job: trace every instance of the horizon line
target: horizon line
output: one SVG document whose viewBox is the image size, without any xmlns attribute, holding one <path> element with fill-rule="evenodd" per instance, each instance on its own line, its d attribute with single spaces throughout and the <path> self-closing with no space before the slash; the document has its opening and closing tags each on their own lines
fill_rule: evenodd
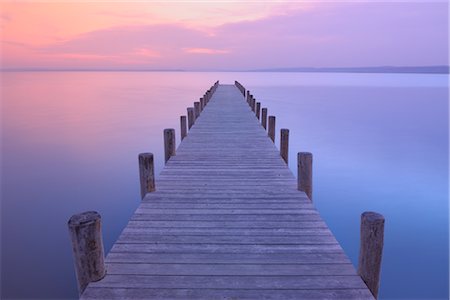
<svg viewBox="0 0 450 300">
<path fill-rule="evenodd" d="M 277 67 L 269 68 L 247 69 L 174 69 L 164 68 L 160 69 L 144 68 L 132 68 L 128 67 L 118 68 L 93 68 L 89 67 L 83 68 L 58 68 L 46 67 L 0 68 L 0 72 L 315 72 L 362 73 L 421 73 L 444 74 L 450 74 L 450 65 L 437 65 L 415 66 L 392 66 L 386 65 L 384 66 L 343 67 Z"/>
</svg>

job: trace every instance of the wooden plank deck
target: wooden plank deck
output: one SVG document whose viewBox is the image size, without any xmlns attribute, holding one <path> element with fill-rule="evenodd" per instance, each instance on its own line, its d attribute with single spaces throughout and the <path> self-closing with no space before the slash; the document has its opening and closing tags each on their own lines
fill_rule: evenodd
<svg viewBox="0 0 450 300">
<path fill-rule="evenodd" d="M 107 274 L 101 281 L 90 283 L 81 298 L 124 299 L 330 299 L 374 299 L 327 226 L 304 193 L 297 190 L 297 181 L 239 91 L 234 85 L 219 85 L 211 100 L 163 170 L 156 184 L 157 191 L 147 194 L 106 258 Z"/>
</svg>

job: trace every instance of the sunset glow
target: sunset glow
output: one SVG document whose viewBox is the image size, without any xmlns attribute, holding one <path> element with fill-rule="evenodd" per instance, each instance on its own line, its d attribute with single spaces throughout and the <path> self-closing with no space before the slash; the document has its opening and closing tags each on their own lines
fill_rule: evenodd
<svg viewBox="0 0 450 300">
<path fill-rule="evenodd" d="M 287 1 L 221 2 L 198 1 L 194 2 L 104 2 L 1 2 L 1 32 L 2 68 L 59 68 L 216 69 L 243 69 L 281 67 L 311 67 L 399 65 L 408 66 L 448 64 L 448 28 L 448 8 L 446 3 L 406 3 L 291 2 Z"/>
</svg>

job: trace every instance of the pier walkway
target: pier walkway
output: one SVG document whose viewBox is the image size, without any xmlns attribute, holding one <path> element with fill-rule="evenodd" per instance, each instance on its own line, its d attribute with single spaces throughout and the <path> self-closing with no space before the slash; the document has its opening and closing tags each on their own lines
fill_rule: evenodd
<svg viewBox="0 0 450 300">
<path fill-rule="evenodd" d="M 236 85 L 219 85 L 209 102 L 164 168 L 156 182 L 156 191 L 147 194 L 106 258 L 107 274 L 101 281 L 90 283 L 82 295 L 83 299 L 249 299 L 373 299 L 372 295 L 305 193 L 297 190 L 297 181 Z"/>
</svg>

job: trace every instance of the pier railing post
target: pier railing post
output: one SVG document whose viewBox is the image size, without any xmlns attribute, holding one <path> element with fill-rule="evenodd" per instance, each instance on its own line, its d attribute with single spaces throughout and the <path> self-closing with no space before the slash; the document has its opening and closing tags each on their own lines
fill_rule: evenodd
<svg viewBox="0 0 450 300">
<path fill-rule="evenodd" d="M 288 159 L 289 141 L 289 129 L 281 129 L 280 132 L 280 154 L 284 161 L 288 164 Z"/>
<path fill-rule="evenodd" d="M 170 157 L 175 155 L 176 154 L 175 149 L 176 145 L 175 138 L 175 130 L 173 129 L 164 129 L 164 139 L 165 159 L 165 164 L 170 158 Z"/>
<path fill-rule="evenodd" d="M 252 97 L 251 107 L 253 112 L 256 112 L 256 99 Z"/>
<path fill-rule="evenodd" d="M 200 112 L 202 112 L 204 108 L 204 105 L 203 98 L 199 98 L 199 108 Z"/>
<path fill-rule="evenodd" d="M 193 125 L 195 121 L 194 110 L 194 108 L 192 107 L 188 107 L 187 110 L 188 123 L 188 127 L 190 130 Z"/>
<path fill-rule="evenodd" d="M 275 116 L 269 116 L 268 127 L 268 134 L 272 141 L 275 142 L 275 120 L 276 120 Z"/>
<path fill-rule="evenodd" d="M 198 102 L 194 102 L 194 116 L 196 120 L 200 115 L 200 103 Z"/>
<path fill-rule="evenodd" d="M 312 153 L 306 152 L 299 152 L 297 157 L 298 173 L 298 190 L 305 192 L 309 199 L 312 201 L 312 162 L 313 158 Z"/>
<path fill-rule="evenodd" d="M 261 115 L 261 123 L 264 129 L 267 130 L 267 114 L 268 112 L 267 108 L 262 108 Z"/>
<path fill-rule="evenodd" d="M 142 200 L 147 193 L 155 191 L 155 186 L 154 163 L 154 158 L 152 153 L 142 153 L 138 155 L 139 167 L 141 195 Z"/>
<path fill-rule="evenodd" d="M 101 217 L 95 210 L 74 215 L 69 219 L 68 224 L 69 233 L 71 238 L 74 261 L 79 293 L 80 297 L 89 283 L 101 280 L 106 275 L 106 268 L 104 262 L 104 251 L 101 228 Z"/>
<path fill-rule="evenodd" d="M 361 216 L 360 239 L 360 247 L 358 267 L 358 273 L 376 299 L 377 299 L 379 287 L 382 255 L 384 240 L 384 227 L 385 219 L 381 214 L 374 212 L 364 212 Z"/>
<path fill-rule="evenodd" d="M 261 104 L 262 103 L 258 102 L 256 104 L 256 116 L 259 121 L 260 118 Z"/>
<path fill-rule="evenodd" d="M 186 116 L 180 116 L 180 126 L 181 140 L 183 140 L 187 135 L 187 123 Z"/>
</svg>

